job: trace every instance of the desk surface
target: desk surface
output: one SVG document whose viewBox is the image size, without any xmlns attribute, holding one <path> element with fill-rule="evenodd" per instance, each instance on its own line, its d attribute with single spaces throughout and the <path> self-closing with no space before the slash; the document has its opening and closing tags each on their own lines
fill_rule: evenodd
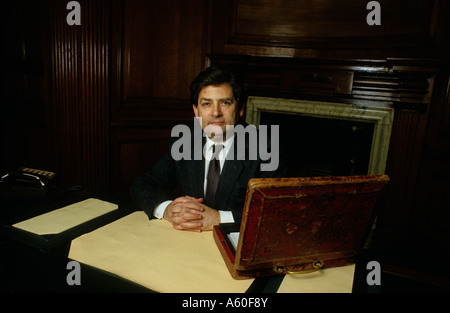
<svg viewBox="0 0 450 313">
<path fill-rule="evenodd" d="M 104 270 L 160 292 L 245 292 L 254 280 L 234 280 L 229 273 L 214 240 L 211 232 L 194 233 L 174 230 L 169 222 L 162 220 L 149 220 L 144 212 L 138 211 L 73 240 L 70 249 L 69 258 L 94 267 Z"/>
<path fill-rule="evenodd" d="M 101 270 L 81 264 L 82 282 L 81 286 L 67 286 L 66 277 L 68 273 L 66 266 L 69 261 L 64 253 L 67 247 L 63 246 L 58 251 L 44 252 L 31 246 L 13 239 L 0 236 L 0 292 L 6 293 L 17 292 L 140 292 L 152 292 L 152 290 Z M 368 286 L 366 282 L 367 271 L 366 266 L 367 262 L 379 258 L 378 254 L 370 251 L 366 251 L 357 259 L 353 287 L 353 293 L 379 292 L 383 293 L 432 292 L 450 292 L 449 288 L 435 285 L 382 272 L 382 286 Z M 256 279 L 247 291 L 262 293 L 276 291 L 280 284 L 280 277 Z M 74 201 L 66 199 L 54 207 L 60 207 Z M 18 214 L 26 217 L 31 215 L 24 214 L 26 210 L 18 209 Z M 14 212 L 9 211 L 6 215 L 11 218 Z"/>
<path fill-rule="evenodd" d="M 255 279 L 236 280 L 232 278 L 213 238 L 212 232 L 205 232 L 199 233 L 176 231 L 169 222 L 162 220 L 148 220 L 146 214 L 140 211 L 128 215 L 116 221 L 84 235 L 72 241 L 69 258 L 112 273 L 159 292 L 220 293 L 241 293 L 248 290 Z M 354 274 L 354 265 L 332 268 L 309 274 L 288 275 L 282 282 L 278 292 L 351 292 Z"/>
</svg>

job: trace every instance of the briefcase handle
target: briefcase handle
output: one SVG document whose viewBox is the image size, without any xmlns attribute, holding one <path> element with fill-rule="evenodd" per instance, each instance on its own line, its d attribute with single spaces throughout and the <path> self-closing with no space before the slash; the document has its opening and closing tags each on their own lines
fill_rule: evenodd
<svg viewBox="0 0 450 313">
<path fill-rule="evenodd" d="M 312 263 L 312 269 L 299 271 L 293 271 L 287 270 L 285 266 L 275 266 L 273 270 L 277 273 L 280 274 L 302 274 L 311 273 L 319 270 L 323 268 L 324 262 L 322 261 L 315 261 L 313 262 Z"/>
</svg>

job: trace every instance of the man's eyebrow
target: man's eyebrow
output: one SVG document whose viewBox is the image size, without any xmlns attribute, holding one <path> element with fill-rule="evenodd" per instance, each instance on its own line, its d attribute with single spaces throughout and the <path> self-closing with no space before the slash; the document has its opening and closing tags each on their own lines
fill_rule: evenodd
<svg viewBox="0 0 450 313">
<path fill-rule="evenodd" d="M 222 98 L 218 100 L 220 101 L 231 101 L 234 99 L 231 97 L 225 97 L 227 98 Z M 199 101 L 211 101 L 213 100 L 209 98 L 205 98 L 203 97 L 199 99 L 201 100 Z"/>
</svg>

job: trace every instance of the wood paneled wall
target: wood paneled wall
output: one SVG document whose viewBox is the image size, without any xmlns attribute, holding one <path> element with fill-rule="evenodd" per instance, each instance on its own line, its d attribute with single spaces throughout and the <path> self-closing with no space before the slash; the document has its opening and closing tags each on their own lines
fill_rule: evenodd
<svg viewBox="0 0 450 313">
<path fill-rule="evenodd" d="M 113 13 L 112 62 L 112 71 L 113 75 L 112 86 L 112 121 L 113 125 L 126 123 L 128 117 L 145 121 L 159 121 L 163 120 L 171 122 L 175 119 L 186 120 L 186 111 L 192 111 L 189 104 L 189 85 L 191 81 L 200 70 L 204 68 L 209 44 L 209 1 L 202 0 L 186 1 L 177 0 L 161 1 L 133 1 L 114 1 Z"/>
<path fill-rule="evenodd" d="M 193 121 L 193 111 L 190 102 L 189 86 L 194 77 L 206 66 L 206 54 L 210 52 L 210 1 L 204 0 L 184 1 L 180 0 L 160 1 L 125 1 L 119 0 L 113 2 L 112 19 L 113 30 L 112 43 L 111 121 L 112 165 L 112 185 L 120 194 L 127 195 L 129 186 L 136 176 L 147 170 L 150 166 L 162 153 L 167 145 L 173 125 Z"/>
<path fill-rule="evenodd" d="M 109 134 L 109 118 L 110 100 L 109 96 L 110 11 L 110 1 L 79 1 L 81 8 L 81 25 L 67 25 L 66 18 L 69 12 L 66 8 L 67 3 L 63 1 L 49 1 L 50 35 L 51 43 L 52 87 L 52 107 L 51 118 L 53 125 L 53 134 L 56 168 L 63 187 L 79 184 L 90 190 L 99 190 L 108 186 L 110 177 Z"/>
<path fill-rule="evenodd" d="M 449 26 L 447 22 L 449 11 L 449 2 L 444 0 L 416 0 L 405 2 L 390 0 L 380 1 L 381 25 L 369 25 L 365 19 L 371 11 L 366 8 L 368 1 L 319 0 L 315 1 L 301 0 L 294 1 L 284 0 L 271 1 L 247 0 L 216 0 L 214 4 L 214 36 L 213 49 L 215 53 L 246 54 L 256 56 L 323 58 L 335 57 L 356 58 L 415 57 L 424 57 L 432 55 L 444 55 L 440 48 L 448 43 Z"/>
</svg>

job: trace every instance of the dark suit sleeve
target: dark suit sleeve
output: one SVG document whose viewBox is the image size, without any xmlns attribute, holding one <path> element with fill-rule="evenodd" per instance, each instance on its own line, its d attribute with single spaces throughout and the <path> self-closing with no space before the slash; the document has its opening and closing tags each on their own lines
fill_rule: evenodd
<svg viewBox="0 0 450 313">
<path fill-rule="evenodd" d="M 131 186 L 130 191 L 131 200 L 142 210 L 148 215 L 149 219 L 153 219 L 153 210 L 161 203 L 168 200 L 171 200 L 171 192 L 176 183 L 175 176 L 175 162 L 171 156 L 171 149 L 172 141 L 171 141 L 167 150 L 157 162 L 151 167 L 149 171 L 137 177 Z"/>
</svg>

